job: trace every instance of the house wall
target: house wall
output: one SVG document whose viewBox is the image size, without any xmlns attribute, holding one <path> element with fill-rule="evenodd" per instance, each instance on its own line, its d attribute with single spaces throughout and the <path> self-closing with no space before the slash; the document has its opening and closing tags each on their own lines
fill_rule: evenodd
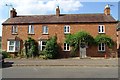
<svg viewBox="0 0 120 80">
<path fill-rule="evenodd" d="M 64 30 L 64 26 L 66 25 L 70 25 L 70 33 L 72 34 L 79 31 L 84 31 L 88 32 L 94 37 L 98 35 L 99 34 L 98 31 L 98 25 L 102 24 L 100 23 L 78 23 L 80 24 L 76 23 L 78 24 L 34 24 L 34 33 L 36 33 L 31 35 L 29 34 L 28 33 L 28 25 L 17 25 L 18 27 L 18 34 L 13 34 L 11 33 L 12 25 L 3 25 L 2 30 L 3 30 L 2 33 L 2 50 L 8 51 L 7 50 L 7 39 L 8 39 L 12 38 L 16 36 L 20 38 L 22 40 L 21 43 L 21 48 L 24 46 L 22 45 L 24 40 L 25 40 L 29 37 L 31 37 L 35 39 L 36 41 L 40 41 L 39 40 L 40 37 L 45 35 L 46 37 L 46 34 L 42 34 L 42 27 L 43 25 L 47 25 L 48 27 L 48 34 L 49 32 L 48 36 L 52 36 L 57 35 L 57 42 L 61 48 L 59 48 L 60 56 L 61 57 L 68 57 L 70 56 L 70 52 L 68 51 L 63 51 L 64 46 L 63 46 L 65 38 Z M 105 34 L 111 37 L 115 42 L 117 41 L 116 36 L 116 26 L 115 28 L 116 24 L 114 23 L 104 23 L 101 25 L 105 25 Z M 105 53 L 99 53 L 98 50 L 97 46 L 89 46 L 87 49 L 87 56 L 91 56 L 96 57 L 104 56 Z M 115 45 L 113 50 L 116 51 L 116 45 Z M 108 49 L 106 49 L 106 53 L 109 53 Z M 79 52 L 78 51 L 77 56 L 79 56 Z"/>
<path fill-rule="evenodd" d="M 118 57 L 120 57 L 120 30 L 118 30 L 117 33 L 117 47 L 118 53 Z"/>
</svg>

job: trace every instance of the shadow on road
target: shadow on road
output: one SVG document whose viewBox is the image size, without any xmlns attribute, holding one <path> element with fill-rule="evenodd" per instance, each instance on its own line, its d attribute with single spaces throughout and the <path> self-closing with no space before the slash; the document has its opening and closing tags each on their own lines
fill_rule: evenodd
<svg viewBox="0 0 120 80">
<path fill-rule="evenodd" d="M 2 64 L 2 68 L 5 68 L 12 67 L 12 64 L 15 62 L 5 62 Z"/>
</svg>

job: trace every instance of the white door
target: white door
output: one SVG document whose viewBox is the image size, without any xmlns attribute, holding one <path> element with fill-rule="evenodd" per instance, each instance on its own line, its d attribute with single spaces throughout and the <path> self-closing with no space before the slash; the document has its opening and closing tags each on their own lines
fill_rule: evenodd
<svg viewBox="0 0 120 80">
<path fill-rule="evenodd" d="M 86 46 L 82 47 L 80 45 L 80 58 L 86 58 L 87 57 L 86 54 Z"/>
</svg>

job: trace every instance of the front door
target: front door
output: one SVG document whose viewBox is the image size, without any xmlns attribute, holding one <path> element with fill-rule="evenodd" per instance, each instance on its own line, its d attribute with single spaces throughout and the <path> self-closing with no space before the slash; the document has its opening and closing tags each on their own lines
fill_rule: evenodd
<svg viewBox="0 0 120 80">
<path fill-rule="evenodd" d="M 80 58 L 86 58 L 86 46 L 84 45 L 80 45 Z"/>
</svg>

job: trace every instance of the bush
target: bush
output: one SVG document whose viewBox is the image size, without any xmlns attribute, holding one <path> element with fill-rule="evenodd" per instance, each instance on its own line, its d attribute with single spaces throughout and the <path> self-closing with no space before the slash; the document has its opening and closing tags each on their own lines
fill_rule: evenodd
<svg viewBox="0 0 120 80">
<path fill-rule="evenodd" d="M 2 51 L 2 54 L 4 58 L 10 58 L 10 54 L 8 52 L 4 51 Z"/>
<path fill-rule="evenodd" d="M 38 49 L 37 44 L 35 40 L 29 37 L 28 36 L 28 40 L 25 40 L 25 45 L 24 43 L 25 49 L 25 50 L 27 58 L 32 57 L 38 56 Z"/>
<path fill-rule="evenodd" d="M 58 51 L 57 38 L 56 36 L 52 37 L 47 41 L 45 48 L 42 52 L 42 53 L 45 57 L 49 59 L 53 59 L 57 58 Z"/>
</svg>

